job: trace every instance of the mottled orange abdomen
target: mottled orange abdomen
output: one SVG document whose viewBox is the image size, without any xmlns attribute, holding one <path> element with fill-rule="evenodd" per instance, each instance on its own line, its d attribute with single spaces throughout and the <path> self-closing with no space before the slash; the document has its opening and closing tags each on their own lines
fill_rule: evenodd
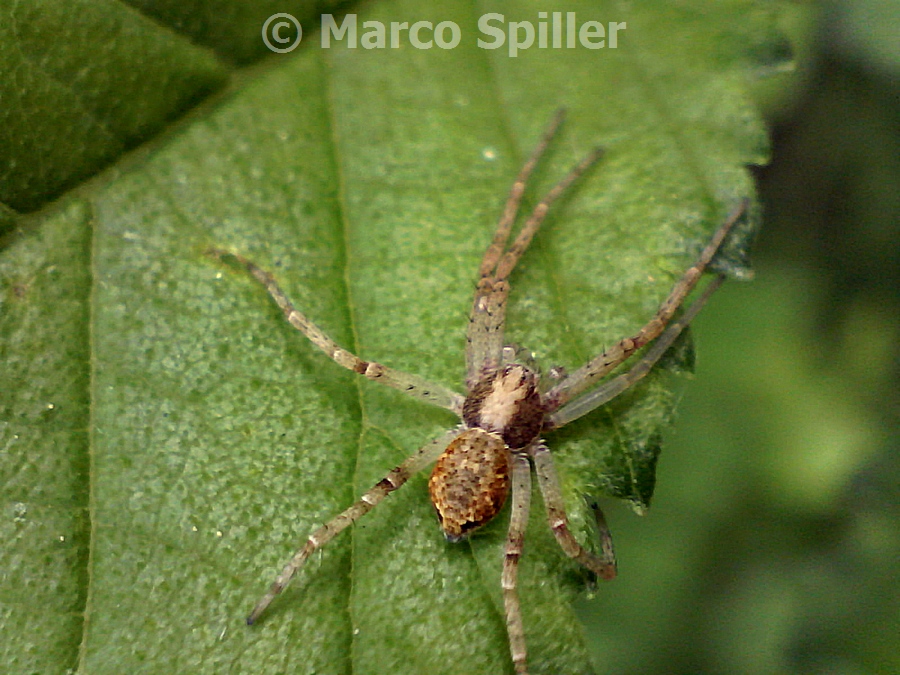
<svg viewBox="0 0 900 675">
<path fill-rule="evenodd" d="M 490 521 L 501 510 L 509 491 L 509 450 L 499 435 L 476 428 L 467 430 L 453 440 L 437 461 L 429 481 L 429 491 L 446 537 L 450 541 L 458 541 L 473 530 Z"/>
</svg>

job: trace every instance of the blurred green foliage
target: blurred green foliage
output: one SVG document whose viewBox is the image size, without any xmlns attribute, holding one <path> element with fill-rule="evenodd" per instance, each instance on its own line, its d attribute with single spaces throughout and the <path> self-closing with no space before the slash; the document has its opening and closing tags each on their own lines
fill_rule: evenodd
<svg viewBox="0 0 900 675">
<path fill-rule="evenodd" d="M 700 673 L 890 675 L 900 672 L 900 591 L 896 573 L 900 554 L 900 353 L 900 62 L 897 57 L 900 12 L 895 2 L 847 2 L 798 8 L 818 11 L 813 22 L 795 24 L 803 87 L 798 97 L 770 110 L 774 140 L 772 165 L 758 171 L 767 220 L 755 251 L 757 278 L 752 284 L 727 286 L 695 324 L 699 383 L 686 387 L 677 425 L 667 439 L 654 506 L 644 522 L 613 506 L 611 515 L 622 575 L 581 606 L 598 662 L 610 673 L 696 674 Z"/>
</svg>

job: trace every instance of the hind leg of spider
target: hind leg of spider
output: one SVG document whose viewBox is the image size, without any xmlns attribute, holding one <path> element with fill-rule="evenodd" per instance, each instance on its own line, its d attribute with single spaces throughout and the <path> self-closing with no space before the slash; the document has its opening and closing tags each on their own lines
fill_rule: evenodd
<svg viewBox="0 0 900 675">
<path fill-rule="evenodd" d="M 461 429 L 457 428 L 448 432 L 424 446 L 391 471 L 363 495 L 357 502 L 312 533 L 303 546 L 294 555 L 247 618 L 247 624 L 253 624 L 271 603 L 286 587 L 292 578 L 314 552 L 328 543 L 337 535 L 375 507 L 389 494 L 403 486 L 411 476 L 433 463 L 455 437 L 461 433 Z"/>
<path fill-rule="evenodd" d="M 517 675 L 527 675 L 527 652 L 520 603 L 517 590 L 518 572 L 518 564 L 523 551 L 525 531 L 527 526 L 531 493 L 531 470 L 527 456 L 520 452 L 513 452 L 511 476 L 512 492 L 511 515 L 507 539 L 502 575 L 502 586 L 510 650 L 511 656 Z"/>
<path fill-rule="evenodd" d="M 288 322 L 330 358 L 343 367 L 368 378 L 380 382 L 425 402 L 447 409 L 459 415 L 464 397 L 441 385 L 431 383 L 418 376 L 393 369 L 376 362 L 365 361 L 349 351 L 342 348 L 327 335 L 304 314 L 297 310 L 275 280 L 273 276 L 243 256 L 220 249 L 212 248 L 207 251 L 207 255 L 223 261 L 228 258 L 232 258 L 236 261 L 267 290 L 269 294 L 283 312 Z"/>
<path fill-rule="evenodd" d="M 558 478 L 549 449 L 542 443 L 534 443 L 529 451 L 534 463 L 539 486 L 543 497 L 550 527 L 561 548 L 567 555 L 604 580 L 608 580 L 616 577 L 616 563 L 610 534 L 599 508 L 594 506 L 600 536 L 601 554 L 597 555 L 585 549 L 576 539 L 570 530 Z"/>
</svg>

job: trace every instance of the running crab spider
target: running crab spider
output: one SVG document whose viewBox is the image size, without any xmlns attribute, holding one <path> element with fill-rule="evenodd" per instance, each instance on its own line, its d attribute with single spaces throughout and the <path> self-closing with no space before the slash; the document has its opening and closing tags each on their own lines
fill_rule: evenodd
<svg viewBox="0 0 900 675">
<path fill-rule="evenodd" d="M 563 552 L 602 579 L 611 579 L 617 574 L 611 539 L 599 509 L 600 554 L 585 549 L 570 531 L 552 455 L 540 435 L 574 421 L 611 400 L 646 376 L 725 279 L 720 273 L 676 319 L 675 315 L 746 208 L 746 201 L 734 209 L 653 316 L 636 334 L 622 339 L 570 375 L 557 376 L 549 389 L 539 387 L 540 375 L 530 365 L 515 361 L 515 350 L 504 345 L 504 327 L 510 275 L 539 228 L 551 204 L 599 158 L 600 150 L 592 151 L 539 202 L 510 246 L 508 241 L 528 179 L 565 116 L 559 110 L 513 184 L 493 237 L 482 259 L 467 332 L 465 396 L 412 375 L 361 358 L 343 349 L 293 306 L 272 276 L 244 257 L 215 248 L 207 251 L 213 258 L 232 258 L 266 288 L 289 322 L 338 365 L 399 390 L 422 401 L 452 411 L 460 417 L 460 425 L 428 443 L 388 473 L 351 506 L 314 531 L 288 563 L 249 615 L 246 622 L 252 625 L 310 557 L 316 551 L 406 483 L 410 476 L 435 463 L 427 486 L 446 540 L 456 543 L 495 517 L 511 493 L 511 513 L 501 579 L 511 657 L 517 674 L 527 674 L 526 644 L 517 588 L 517 576 L 530 504 L 532 464 L 545 505 L 549 525 Z M 631 369 L 600 384 L 601 380 L 648 343 L 649 347 Z"/>
</svg>

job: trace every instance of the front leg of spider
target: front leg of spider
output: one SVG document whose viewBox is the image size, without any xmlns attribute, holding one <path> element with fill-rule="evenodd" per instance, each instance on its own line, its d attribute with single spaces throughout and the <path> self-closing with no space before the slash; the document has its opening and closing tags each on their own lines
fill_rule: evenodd
<svg viewBox="0 0 900 675">
<path fill-rule="evenodd" d="M 508 241 L 528 179 L 565 116 L 560 109 L 514 182 L 491 242 L 482 259 L 467 332 L 465 397 L 415 376 L 364 360 L 339 346 L 293 306 L 272 277 L 245 258 L 216 249 L 208 251 L 214 258 L 233 258 L 267 289 L 290 323 L 339 365 L 426 402 L 459 414 L 462 424 L 427 444 L 390 471 L 351 506 L 312 533 L 287 564 L 247 618 L 253 624 L 311 555 L 406 483 L 413 474 L 435 464 L 427 487 L 446 539 L 456 543 L 495 517 L 511 494 L 511 511 L 501 581 L 511 658 L 517 675 L 527 675 L 527 648 L 517 588 L 518 564 L 522 554 L 531 496 L 531 466 L 533 462 L 550 527 L 563 552 L 602 579 L 615 577 L 616 567 L 610 536 L 599 510 L 600 555 L 585 549 L 570 532 L 560 486 L 550 452 L 540 434 L 562 426 L 615 397 L 647 374 L 693 318 L 724 278 L 718 277 L 680 317 L 673 318 L 746 206 L 746 202 L 733 212 L 648 323 L 634 337 L 624 339 L 569 376 L 561 369 L 551 374 L 552 386 L 543 394 L 538 373 L 529 363 L 510 362 L 518 353 L 504 344 L 504 327 L 510 275 L 542 223 L 551 204 L 600 157 L 598 149 L 591 152 L 538 203 L 511 245 Z M 652 345 L 632 369 L 586 393 L 584 391 L 650 341 Z"/>
</svg>

